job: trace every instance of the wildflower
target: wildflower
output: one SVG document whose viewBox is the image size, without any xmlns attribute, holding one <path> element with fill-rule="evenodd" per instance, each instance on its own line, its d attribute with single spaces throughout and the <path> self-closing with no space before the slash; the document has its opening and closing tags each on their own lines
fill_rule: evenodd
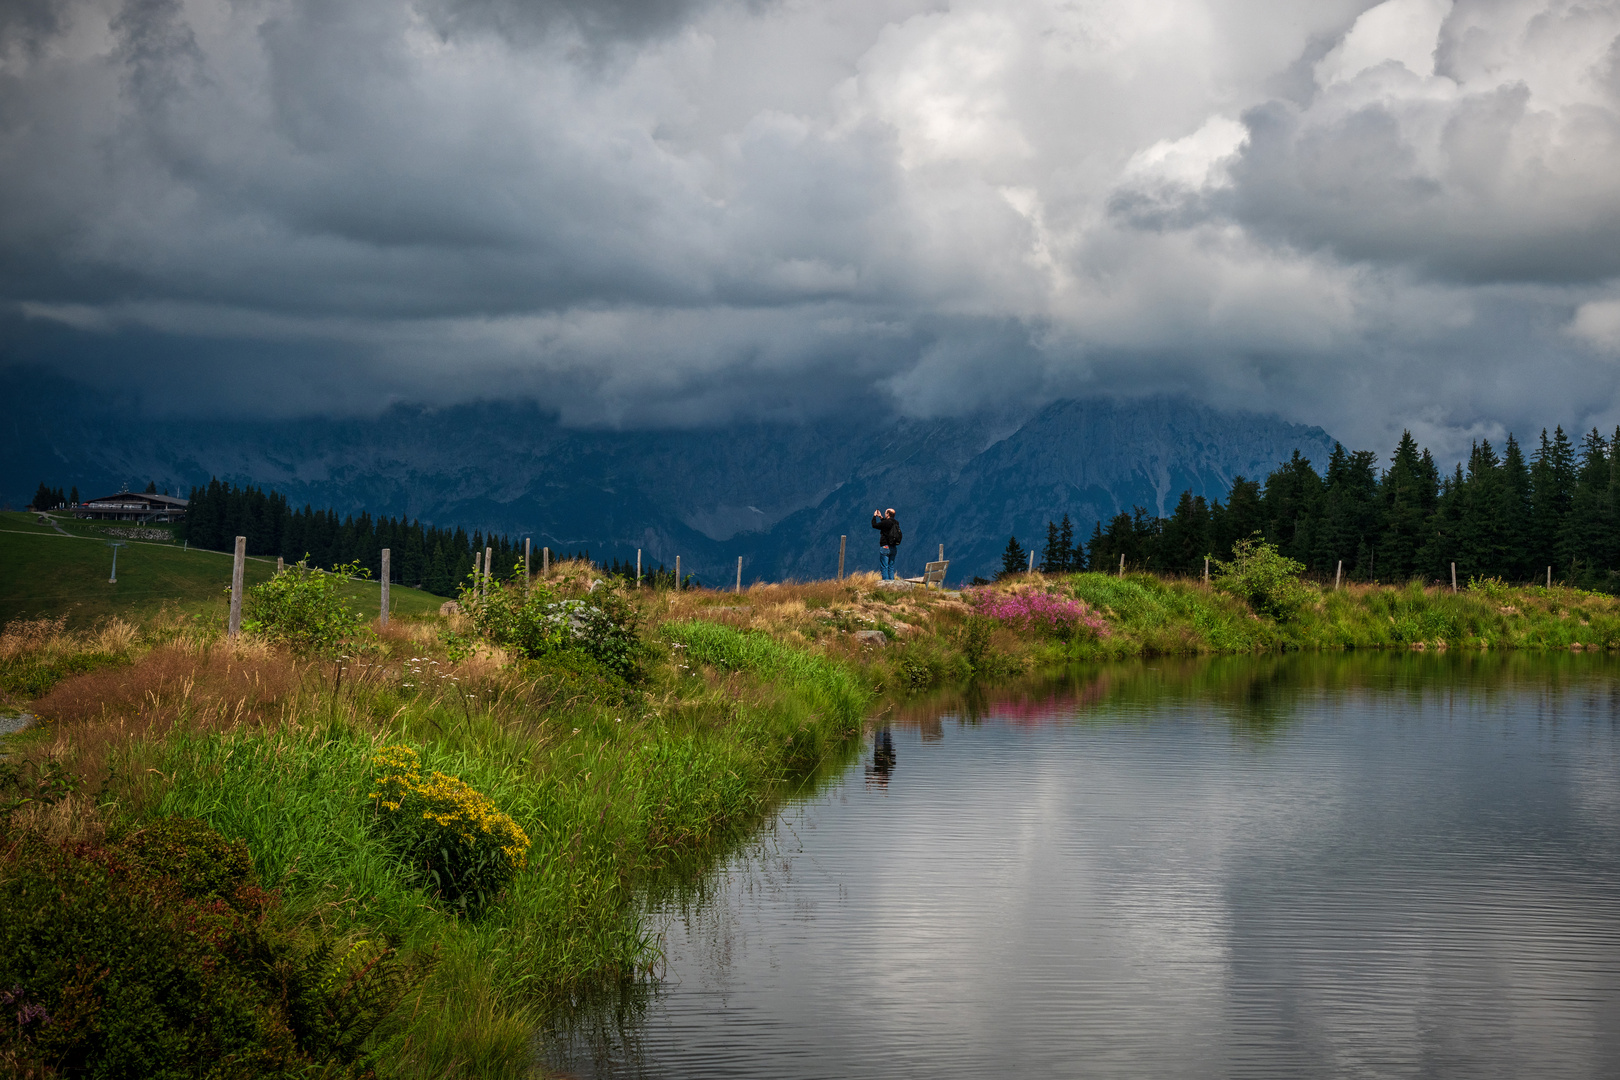
<svg viewBox="0 0 1620 1080">
<path fill-rule="evenodd" d="M 1108 636 L 1111 630 L 1106 621 L 1090 609 L 1085 602 L 1046 592 L 1002 593 L 982 589 L 971 591 L 970 601 L 981 614 L 1021 629 L 1046 632 L 1065 638 L 1084 629 L 1099 637 Z"/>
</svg>

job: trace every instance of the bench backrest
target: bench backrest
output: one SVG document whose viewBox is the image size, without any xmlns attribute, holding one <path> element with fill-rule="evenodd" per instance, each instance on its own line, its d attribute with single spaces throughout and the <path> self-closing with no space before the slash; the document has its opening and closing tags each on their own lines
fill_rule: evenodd
<svg viewBox="0 0 1620 1080">
<path fill-rule="evenodd" d="M 923 579 L 924 585 L 933 584 L 943 584 L 949 564 L 949 560 L 928 562 L 925 567 L 925 574 Z"/>
</svg>

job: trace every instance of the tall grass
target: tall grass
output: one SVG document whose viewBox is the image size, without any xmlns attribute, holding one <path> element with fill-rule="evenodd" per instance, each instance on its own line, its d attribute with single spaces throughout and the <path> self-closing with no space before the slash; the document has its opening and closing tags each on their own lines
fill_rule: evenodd
<svg viewBox="0 0 1620 1080">
<path fill-rule="evenodd" d="M 788 785 L 831 758 L 858 728 L 870 695 L 844 666 L 730 628 L 685 624 L 668 634 L 684 645 L 685 665 L 718 671 L 712 683 L 670 666 L 659 671 L 643 697 L 578 693 L 559 699 L 545 671 L 508 669 L 423 690 L 419 674 L 353 680 L 340 695 L 327 690 L 299 699 L 282 724 L 227 727 L 180 722 L 127 761 L 153 771 L 162 792 L 138 812 L 199 817 L 228 838 L 246 840 L 264 882 L 308 916 L 385 933 L 409 949 L 438 956 L 398 1068 L 401 1075 L 521 1075 L 527 1067 L 530 1039 L 544 1011 L 573 992 L 648 973 L 660 954 L 640 920 L 640 892 L 662 871 L 715 859 L 753 827 Z M 480 919 L 459 918 L 421 891 L 375 825 L 368 799 L 377 747 L 403 743 L 420 753 L 423 768 L 459 777 L 488 797 L 532 837 L 528 866 Z"/>
</svg>

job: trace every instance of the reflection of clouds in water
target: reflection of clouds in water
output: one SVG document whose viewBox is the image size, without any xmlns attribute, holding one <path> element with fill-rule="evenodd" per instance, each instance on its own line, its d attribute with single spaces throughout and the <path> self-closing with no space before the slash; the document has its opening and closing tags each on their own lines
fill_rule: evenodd
<svg viewBox="0 0 1620 1080">
<path fill-rule="evenodd" d="M 1445 667 L 1401 668 L 1375 660 L 1362 670 L 1429 671 L 1423 679 L 1285 686 L 1264 673 L 1242 685 L 1267 687 L 1265 707 L 1283 720 L 1280 738 L 1254 739 L 1226 714 L 1201 705 L 1195 695 L 1160 695 L 1151 710 L 1130 692 L 1087 707 L 1084 723 L 1009 724 L 991 707 L 982 723 L 946 723 L 925 743 L 926 717 L 897 718 L 892 731 L 901 768 L 886 789 L 868 787 L 861 772 L 783 815 L 773 837 L 714 880 L 715 900 L 670 923 L 670 981 L 643 1027 L 646 1069 L 597 1075 L 698 1076 L 892 1076 L 1605 1075 L 1620 1061 L 1620 852 L 1614 707 L 1606 693 L 1549 692 L 1520 673 L 1492 691 L 1447 687 Z"/>
</svg>

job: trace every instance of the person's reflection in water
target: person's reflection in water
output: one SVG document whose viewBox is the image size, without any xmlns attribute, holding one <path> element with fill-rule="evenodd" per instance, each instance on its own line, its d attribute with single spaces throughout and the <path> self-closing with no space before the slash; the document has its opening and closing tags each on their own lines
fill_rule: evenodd
<svg viewBox="0 0 1620 1080">
<path fill-rule="evenodd" d="M 886 726 L 875 732 L 872 763 L 866 768 L 865 773 L 868 784 L 887 785 L 896 763 L 896 754 L 890 730 Z"/>
</svg>

